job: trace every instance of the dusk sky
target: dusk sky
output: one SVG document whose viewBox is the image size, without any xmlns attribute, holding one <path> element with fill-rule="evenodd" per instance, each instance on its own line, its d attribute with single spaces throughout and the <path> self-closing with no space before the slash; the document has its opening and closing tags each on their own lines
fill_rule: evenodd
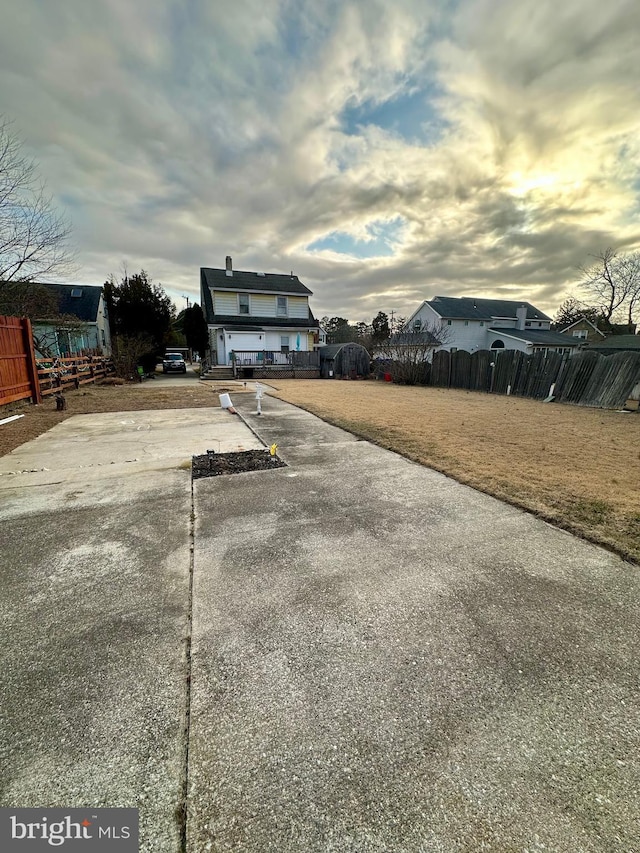
<svg viewBox="0 0 640 853">
<path fill-rule="evenodd" d="M 0 108 L 38 162 L 51 194 L 72 222 L 79 267 L 75 282 L 100 284 L 125 261 L 132 272 L 144 267 L 183 308 L 183 295 L 199 300 L 199 267 L 222 267 L 230 254 L 237 269 L 294 273 L 314 291 L 313 313 L 368 321 L 380 310 L 406 316 L 435 294 L 526 299 L 551 314 L 579 280 L 578 268 L 608 246 L 623 250 L 640 249 L 640 4 L 635 0 L 441 0 L 323 2 L 302 0 L 19 0 L 5 13 L 0 35 Z"/>
</svg>

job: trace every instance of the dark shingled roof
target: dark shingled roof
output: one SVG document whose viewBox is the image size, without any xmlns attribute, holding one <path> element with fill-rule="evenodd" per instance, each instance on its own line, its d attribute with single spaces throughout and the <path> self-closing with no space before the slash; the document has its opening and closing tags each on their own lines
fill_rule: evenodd
<svg viewBox="0 0 640 853">
<path fill-rule="evenodd" d="M 222 326 L 230 330 L 245 331 L 263 331 L 256 326 L 247 326 L 247 319 L 246 315 L 240 317 L 233 315 L 216 315 L 207 322 L 213 325 Z M 317 323 L 308 319 L 292 318 L 262 318 L 255 318 L 259 319 L 263 326 L 271 327 L 302 328 L 312 328 L 317 327 Z"/>
<path fill-rule="evenodd" d="M 640 350 L 640 335 L 627 334 L 629 335 L 613 335 L 603 340 L 588 345 L 589 349 L 597 351 L 606 351 L 608 352 L 616 350 L 621 351 Z"/>
<path fill-rule="evenodd" d="M 468 297 L 461 298 L 442 296 L 437 296 L 426 303 L 442 317 L 449 319 L 466 319 L 489 320 L 493 318 L 516 318 L 518 309 L 522 304 L 527 307 L 526 320 L 551 321 L 549 317 L 526 301 L 521 300 L 517 301 Z"/>
<path fill-rule="evenodd" d="M 487 330 L 495 335 L 507 336 L 539 345 L 571 347 L 580 346 L 583 342 L 582 340 L 546 330 L 532 329 L 521 330 L 512 328 L 508 328 L 492 327 Z"/>
<path fill-rule="evenodd" d="M 226 269 L 201 268 L 201 296 L 203 312 L 208 323 L 214 322 L 214 316 L 211 294 L 211 287 L 216 289 L 256 291 L 280 294 L 309 295 L 313 293 L 295 276 L 267 273 L 263 275 L 253 272 L 234 270 L 232 276 L 226 276 Z M 275 325 L 270 321 L 268 325 Z M 216 316 L 215 322 L 219 322 Z"/>
<path fill-rule="evenodd" d="M 88 285 L 46 284 L 39 284 L 53 293 L 58 297 L 58 309 L 60 314 L 71 314 L 86 322 L 96 322 L 100 297 L 103 290 L 102 286 Z M 71 296 L 72 292 L 79 295 Z"/>
</svg>

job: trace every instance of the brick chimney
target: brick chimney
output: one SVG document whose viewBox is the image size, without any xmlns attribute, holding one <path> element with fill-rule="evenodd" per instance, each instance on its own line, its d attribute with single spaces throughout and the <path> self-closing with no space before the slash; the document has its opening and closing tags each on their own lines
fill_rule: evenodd
<svg viewBox="0 0 640 853">
<path fill-rule="evenodd" d="M 226 275 L 231 277 L 233 274 L 232 264 L 232 260 L 231 256 L 226 256 Z"/>
</svg>

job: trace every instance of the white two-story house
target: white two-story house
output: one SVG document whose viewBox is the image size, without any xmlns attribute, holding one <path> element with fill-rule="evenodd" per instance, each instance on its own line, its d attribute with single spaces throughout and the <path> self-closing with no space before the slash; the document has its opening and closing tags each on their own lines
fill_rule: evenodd
<svg viewBox="0 0 640 853">
<path fill-rule="evenodd" d="M 423 302 L 408 320 L 406 326 L 407 330 L 429 329 L 436 337 L 438 328 L 443 330 L 441 349 L 452 351 L 465 350 L 471 353 L 480 350 L 514 349 L 529 353 L 542 350 L 569 353 L 580 345 L 581 341 L 550 331 L 551 318 L 527 302 L 469 297 L 437 296 L 430 300 Z"/>
<path fill-rule="evenodd" d="M 304 357 L 293 359 L 293 353 L 314 353 L 320 344 L 320 328 L 309 307 L 309 296 L 313 294 L 296 276 L 233 270 L 231 257 L 227 256 L 225 269 L 201 268 L 201 304 L 209 329 L 211 363 L 221 365 L 233 364 L 265 367 L 305 362 Z"/>
</svg>

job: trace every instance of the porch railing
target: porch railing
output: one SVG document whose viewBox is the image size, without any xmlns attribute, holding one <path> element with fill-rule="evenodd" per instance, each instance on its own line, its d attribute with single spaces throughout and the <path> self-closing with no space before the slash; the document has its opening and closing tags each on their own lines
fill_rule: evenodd
<svg viewBox="0 0 640 853">
<path fill-rule="evenodd" d="M 277 367 L 312 368 L 318 368 L 320 363 L 319 351 L 292 351 L 286 352 L 261 350 L 263 351 L 233 351 L 230 357 L 231 365 L 235 361 L 236 367 L 258 367 L 262 368 Z"/>
</svg>

